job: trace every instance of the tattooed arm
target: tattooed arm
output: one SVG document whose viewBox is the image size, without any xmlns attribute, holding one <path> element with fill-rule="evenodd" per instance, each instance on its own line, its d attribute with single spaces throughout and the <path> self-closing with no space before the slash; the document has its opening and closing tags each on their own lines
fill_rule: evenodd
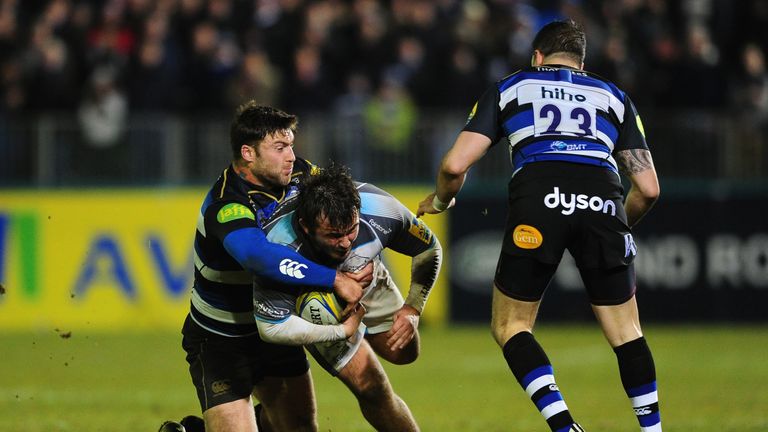
<svg viewBox="0 0 768 432">
<path fill-rule="evenodd" d="M 620 171 L 630 179 L 631 187 L 626 197 L 625 208 L 629 227 L 634 226 L 651 208 L 659 196 L 660 190 L 657 176 L 650 151 L 645 149 L 631 149 L 617 152 L 615 156 Z"/>
</svg>

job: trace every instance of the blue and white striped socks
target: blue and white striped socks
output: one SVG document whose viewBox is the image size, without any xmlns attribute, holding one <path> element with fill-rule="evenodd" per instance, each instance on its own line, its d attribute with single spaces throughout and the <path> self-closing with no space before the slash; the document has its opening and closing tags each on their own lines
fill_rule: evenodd
<svg viewBox="0 0 768 432">
<path fill-rule="evenodd" d="M 559 432 L 580 431 L 581 429 L 574 421 L 556 384 L 552 367 L 544 351 L 529 332 L 521 332 L 509 339 L 503 348 L 504 356 L 511 370 L 521 385 L 539 410 L 553 432 Z"/>
<path fill-rule="evenodd" d="M 614 348 L 617 357 L 622 383 L 628 396 L 641 427 L 641 432 L 662 432 L 659 408 L 655 368 L 650 350 L 644 338 L 641 337 Z"/>
</svg>

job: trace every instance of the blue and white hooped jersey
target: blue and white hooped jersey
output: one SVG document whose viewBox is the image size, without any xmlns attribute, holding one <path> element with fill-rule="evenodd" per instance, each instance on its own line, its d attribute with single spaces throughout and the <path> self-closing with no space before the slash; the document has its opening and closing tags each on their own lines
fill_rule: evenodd
<svg viewBox="0 0 768 432">
<path fill-rule="evenodd" d="M 634 106 L 627 95 L 613 84 L 591 73 L 563 66 L 550 65 L 524 69 L 506 77 L 490 86 L 475 105 L 463 130 L 480 133 L 487 136 L 495 143 L 504 138 L 508 141 L 511 162 L 515 173 L 529 163 L 544 161 L 557 161 L 591 165 L 608 168 L 618 174 L 617 164 L 612 155 L 617 151 L 632 149 L 648 149 L 645 139 L 642 124 Z"/>
</svg>

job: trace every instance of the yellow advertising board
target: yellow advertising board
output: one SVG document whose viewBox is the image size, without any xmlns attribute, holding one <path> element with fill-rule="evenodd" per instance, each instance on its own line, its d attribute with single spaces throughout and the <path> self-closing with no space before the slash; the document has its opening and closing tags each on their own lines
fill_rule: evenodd
<svg viewBox="0 0 768 432">
<path fill-rule="evenodd" d="M 82 190 L 0 191 L 0 329 L 107 330 L 179 329 L 189 304 L 189 294 L 193 281 L 192 249 L 197 216 L 206 189 L 175 189 L 109 190 Z M 437 323 L 446 319 L 447 277 L 443 273 L 423 317 L 425 321 Z M 401 288 L 408 290 L 411 259 L 392 253 L 385 256 L 394 278 Z M 424 193 L 404 189 L 391 191 L 412 209 Z M 429 224 L 442 241 L 442 217 L 433 218 Z"/>
</svg>

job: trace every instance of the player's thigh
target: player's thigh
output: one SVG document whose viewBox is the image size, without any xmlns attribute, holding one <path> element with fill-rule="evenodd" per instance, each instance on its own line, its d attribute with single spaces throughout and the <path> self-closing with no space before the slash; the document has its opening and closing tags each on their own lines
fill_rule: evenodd
<svg viewBox="0 0 768 432">
<path fill-rule="evenodd" d="M 308 369 L 303 375 L 288 377 L 266 377 L 254 387 L 254 395 L 262 405 L 264 411 L 269 417 L 270 422 L 277 430 L 304 431 L 317 431 L 317 413 L 316 402 L 311 373 Z"/>
<path fill-rule="evenodd" d="M 389 333 L 368 334 L 365 338 L 371 346 L 375 353 L 388 362 L 399 365 L 408 364 L 412 363 L 418 358 L 420 351 L 420 337 L 417 329 L 412 340 L 402 348 L 398 347 L 392 348 L 386 344 L 389 338 Z"/>
<path fill-rule="evenodd" d="M 387 376 L 382 366 L 373 350 L 367 341 L 363 341 L 354 355 L 337 376 L 358 398 L 376 398 L 391 392 L 391 386 Z"/>
<path fill-rule="evenodd" d="M 205 430 L 208 432 L 257 432 L 257 427 L 253 407 L 250 397 L 249 398 L 241 399 L 214 406 L 208 409 L 203 412 L 203 417 L 205 424 Z"/>
<path fill-rule="evenodd" d="M 503 347 L 510 338 L 516 334 L 524 331 L 531 332 L 535 323 L 540 301 L 524 301 L 515 299 L 509 296 L 500 290 L 494 284 L 492 302 L 492 313 L 491 328 L 493 336 L 499 346 Z"/>
</svg>

